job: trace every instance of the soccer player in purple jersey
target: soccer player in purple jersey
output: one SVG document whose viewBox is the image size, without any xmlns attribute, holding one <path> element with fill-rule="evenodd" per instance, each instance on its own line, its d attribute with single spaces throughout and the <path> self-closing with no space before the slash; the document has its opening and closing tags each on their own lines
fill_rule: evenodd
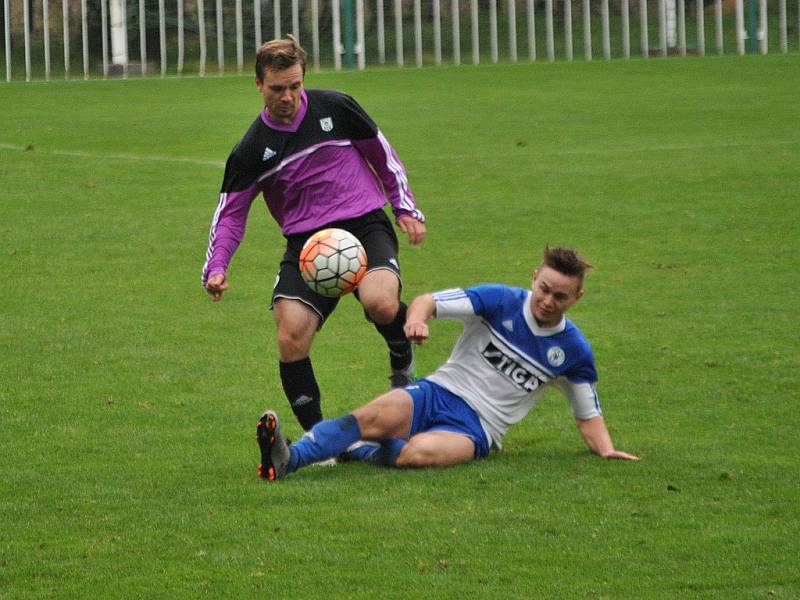
<svg viewBox="0 0 800 600">
<path fill-rule="evenodd" d="M 404 331 L 407 307 L 400 299 L 401 285 L 397 234 L 382 207 L 389 202 L 397 224 L 413 246 L 422 243 L 426 232 L 423 214 L 417 209 L 404 166 L 382 132 L 356 101 L 342 92 L 304 88 L 305 51 L 292 37 L 265 43 L 257 52 L 255 82 L 266 106 L 234 148 L 227 161 L 219 202 L 212 221 L 202 283 L 213 300 L 218 301 L 229 287 L 227 268 L 244 235 L 247 217 L 253 200 L 262 193 L 269 211 L 280 226 L 287 243 L 272 295 L 272 306 L 277 329 L 280 374 L 283 389 L 300 424 L 306 431 L 322 419 L 320 393 L 309 354 L 316 333 L 337 305 L 338 299 L 323 297 L 310 290 L 301 277 L 298 265 L 300 248 L 311 233 L 334 226 L 350 231 L 364 244 L 369 267 L 356 296 L 389 348 L 391 387 L 402 387 L 412 381 L 412 350 Z"/>
<path fill-rule="evenodd" d="M 591 452 L 608 459 L 638 460 L 637 456 L 615 449 L 603 418 L 596 390 L 597 375 L 590 345 L 578 328 L 564 315 L 583 295 L 583 278 L 590 265 L 568 247 L 545 248 L 542 264 L 534 271 L 531 290 L 498 285 L 482 285 L 464 289 L 454 289 L 418 297 L 410 305 L 404 331 L 409 339 L 420 344 L 429 338 L 428 321 L 433 318 L 459 319 L 465 327 L 446 363 L 430 375 L 401 389 L 392 390 L 339 419 L 320 422 L 290 447 L 281 433 L 277 414 L 266 410 L 257 424 L 257 438 L 261 452 L 260 477 L 273 481 L 308 464 L 347 452 L 353 458 L 378 465 L 402 467 L 441 467 L 459 464 L 487 456 L 491 447 L 500 449 L 507 429 L 525 417 L 548 386 L 556 387 L 567 398 L 580 433 Z"/>
</svg>

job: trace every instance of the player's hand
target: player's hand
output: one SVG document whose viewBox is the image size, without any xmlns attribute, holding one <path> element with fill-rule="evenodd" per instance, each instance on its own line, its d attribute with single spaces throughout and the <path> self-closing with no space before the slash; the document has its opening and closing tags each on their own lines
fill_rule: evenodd
<svg viewBox="0 0 800 600">
<path fill-rule="evenodd" d="M 607 459 L 617 459 L 622 460 L 637 461 L 641 459 L 637 456 L 621 451 L 617 450 L 613 450 L 606 455 L 602 456 Z"/>
<path fill-rule="evenodd" d="M 422 222 L 411 216 L 406 214 L 397 218 L 398 225 L 402 231 L 408 235 L 409 243 L 413 246 L 421 244 L 424 239 L 426 231 L 425 224 Z"/>
<path fill-rule="evenodd" d="M 208 279 L 206 283 L 206 289 L 214 302 L 221 300 L 223 292 L 228 289 L 228 283 L 226 282 L 226 278 L 224 274 L 216 274 Z"/>
<path fill-rule="evenodd" d="M 404 326 L 404 332 L 408 340 L 414 344 L 421 345 L 429 336 L 429 329 L 426 323 L 418 321 L 414 322 L 408 320 Z"/>
</svg>

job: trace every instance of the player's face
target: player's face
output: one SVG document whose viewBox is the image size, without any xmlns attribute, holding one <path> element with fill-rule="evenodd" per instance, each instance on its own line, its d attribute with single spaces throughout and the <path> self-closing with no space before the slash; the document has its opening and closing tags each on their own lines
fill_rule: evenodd
<svg viewBox="0 0 800 600">
<path fill-rule="evenodd" d="M 567 310 L 579 300 L 583 294 L 583 290 L 578 288 L 578 278 L 563 274 L 545 265 L 534 272 L 532 285 L 531 310 L 539 325 L 545 327 L 552 327 L 558 324 Z"/>
<path fill-rule="evenodd" d="M 265 69 L 263 81 L 256 76 L 256 85 L 263 98 L 270 117 L 275 120 L 285 123 L 290 123 L 296 114 L 300 106 L 300 100 L 303 88 L 303 74 L 302 67 L 298 64 L 283 70 L 275 70 Z"/>
</svg>

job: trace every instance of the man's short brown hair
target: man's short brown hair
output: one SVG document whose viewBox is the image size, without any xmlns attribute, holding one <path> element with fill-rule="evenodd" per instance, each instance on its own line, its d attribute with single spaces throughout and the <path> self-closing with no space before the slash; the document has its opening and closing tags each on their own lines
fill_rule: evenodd
<svg viewBox="0 0 800 600">
<path fill-rule="evenodd" d="M 572 249 L 564 246 L 549 247 L 547 245 L 544 250 L 543 265 L 547 266 L 565 275 L 578 278 L 578 290 L 582 289 L 586 272 L 594 267 Z"/>
<path fill-rule="evenodd" d="M 266 70 L 282 71 L 300 63 L 303 74 L 305 76 L 306 52 L 292 35 L 287 35 L 287 38 L 269 41 L 263 44 L 257 52 L 255 68 L 256 76 L 259 81 L 263 81 Z"/>
</svg>

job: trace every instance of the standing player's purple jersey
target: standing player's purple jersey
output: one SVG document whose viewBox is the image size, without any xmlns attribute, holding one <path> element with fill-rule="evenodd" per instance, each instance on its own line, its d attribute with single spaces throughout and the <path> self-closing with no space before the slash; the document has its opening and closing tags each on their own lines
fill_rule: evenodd
<svg viewBox="0 0 800 600">
<path fill-rule="evenodd" d="M 432 294 L 436 304 L 436 318 L 458 319 L 464 322 L 464 330 L 446 363 L 427 378 L 459 396 L 476 411 L 495 448 L 501 446 L 502 437 L 510 426 L 524 418 L 550 384 L 559 389 L 569 400 L 574 416 L 579 419 L 589 419 L 602 414 L 595 388 L 597 377 L 593 354 L 588 342 L 578 328 L 565 317 L 556 327 L 544 328 L 537 324 L 530 307 L 531 291 L 499 285 L 482 285 L 470 288 L 448 290 Z"/>
<path fill-rule="evenodd" d="M 394 150 L 376 125 L 354 99 L 343 93 L 329 90 L 304 90 L 300 106 L 292 122 L 287 124 L 272 120 L 264 109 L 235 147 L 228 159 L 218 205 L 211 224 L 208 249 L 202 277 L 203 286 L 209 277 L 226 272 L 229 263 L 244 235 L 247 218 L 252 202 L 262 192 L 268 209 L 285 235 L 315 231 L 332 222 L 358 217 L 383 206 L 388 199 L 396 216 L 409 215 L 424 221 L 409 187 L 405 169 Z"/>
</svg>

